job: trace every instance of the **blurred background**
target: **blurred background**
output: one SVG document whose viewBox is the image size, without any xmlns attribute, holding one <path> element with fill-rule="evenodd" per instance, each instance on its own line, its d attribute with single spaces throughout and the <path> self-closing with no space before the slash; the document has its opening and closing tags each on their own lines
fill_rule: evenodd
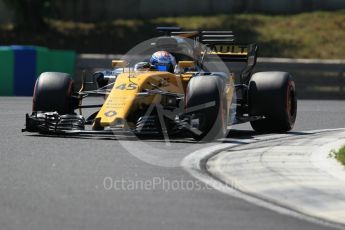
<svg viewBox="0 0 345 230">
<path fill-rule="evenodd" d="M 139 42 L 157 35 L 154 28 L 158 25 L 179 25 L 186 29 L 204 29 L 233 30 L 241 39 L 260 42 L 260 55 L 268 57 L 316 58 L 328 58 L 332 59 L 345 58 L 345 9 L 345 0 L 240 0 L 180 0 L 168 1 L 146 0 L 61 0 L 57 1 L 49 0 L 0 0 L 0 14 L 1 30 L 0 41 L 1 45 L 19 44 L 44 46 L 50 48 L 73 49 L 80 53 L 123 53 Z"/>
<path fill-rule="evenodd" d="M 50 70 L 67 72 L 78 75 L 82 69 L 107 68 L 110 64 L 109 59 L 116 57 L 111 55 L 122 54 L 140 42 L 158 35 L 155 30 L 155 26 L 180 26 L 186 29 L 232 30 L 237 36 L 239 42 L 257 42 L 259 46 L 259 56 L 264 58 L 259 60 L 258 70 L 262 69 L 291 71 L 295 75 L 303 98 L 328 98 L 345 99 L 344 95 L 345 23 L 345 0 L 339 0 L 230 0 L 174 0 L 168 1 L 146 0 L 58 0 L 0 0 L 0 46 L 13 50 L 13 45 L 21 45 L 15 48 L 14 57 L 22 52 L 23 46 L 29 46 L 33 49 L 36 56 L 34 75 L 30 81 L 36 77 L 40 72 Z M 6 93 L 0 87 L 0 95 L 10 94 L 17 90 L 10 90 Z M 18 66 L 23 66 L 14 62 L 14 70 Z M 5 58 L 0 53 L 0 60 Z M 86 53 L 98 55 L 82 55 Z M 69 64 L 73 63 L 71 67 L 65 67 Z M 24 77 L 18 76 L 19 80 Z"/>
</svg>

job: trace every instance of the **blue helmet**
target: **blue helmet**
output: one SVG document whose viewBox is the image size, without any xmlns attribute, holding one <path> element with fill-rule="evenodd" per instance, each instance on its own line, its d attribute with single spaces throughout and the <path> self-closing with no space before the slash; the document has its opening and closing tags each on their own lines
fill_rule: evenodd
<svg viewBox="0 0 345 230">
<path fill-rule="evenodd" d="M 174 69 L 176 65 L 176 61 L 173 55 L 166 51 L 160 51 L 156 52 L 151 56 L 150 61 L 151 65 L 155 66 L 158 71 L 163 71 L 174 72 Z"/>
</svg>

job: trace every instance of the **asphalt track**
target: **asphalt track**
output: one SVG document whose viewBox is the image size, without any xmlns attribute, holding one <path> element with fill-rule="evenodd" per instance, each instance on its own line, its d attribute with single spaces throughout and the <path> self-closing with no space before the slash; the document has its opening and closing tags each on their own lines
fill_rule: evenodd
<svg viewBox="0 0 345 230">
<path fill-rule="evenodd" d="M 195 189 L 186 189 L 181 186 L 167 188 L 175 182 L 190 181 L 197 185 L 201 184 L 180 167 L 163 167 L 147 163 L 130 153 L 123 147 L 125 142 L 134 147 L 138 142 L 128 140 L 120 142 L 111 138 L 73 138 L 38 136 L 19 132 L 24 124 L 24 114 L 31 110 L 31 98 L 8 98 L 2 97 L 0 103 L 0 229 L 30 230 L 53 229 L 136 229 L 146 230 L 177 229 L 253 229 L 257 230 L 280 229 L 327 229 L 327 228 L 293 217 L 282 215 L 221 193 L 209 188 Z M 345 127 L 345 101 L 300 101 L 298 118 L 294 131 L 336 128 Z M 140 188 L 113 189 L 104 184 L 105 178 L 130 182 L 163 180 L 167 186 Z M 180 161 L 191 152 L 213 144 L 196 144 L 188 140 L 175 140 L 170 147 L 175 149 L 173 160 Z M 235 130 L 230 133 L 228 141 L 255 136 L 248 125 L 234 126 Z M 164 149 L 166 143 L 162 140 L 146 140 L 145 142 L 157 149 Z M 170 158 L 171 153 L 162 152 L 163 157 Z M 147 149 L 140 149 L 143 153 Z"/>
</svg>

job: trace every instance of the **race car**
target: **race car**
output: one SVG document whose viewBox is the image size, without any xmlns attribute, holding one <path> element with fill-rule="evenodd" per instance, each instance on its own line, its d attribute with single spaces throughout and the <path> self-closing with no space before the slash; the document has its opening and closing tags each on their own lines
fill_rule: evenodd
<svg viewBox="0 0 345 230">
<path fill-rule="evenodd" d="M 168 136 L 177 135 L 189 136 L 197 140 L 209 140 L 225 137 L 232 125 L 249 122 L 255 131 L 263 133 L 274 132 L 286 132 L 292 129 L 296 120 L 297 108 L 297 100 L 294 80 L 288 72 L 261 72 L 253 73 L 257 58 L 257 44 L 242 44 L 237 42 L 234 35 L 231 31 L 184 31 L 176 27 L 159 27 L 158 30 L 164 33 L 164 36 L 156 37 L 147 50 L 139 55 L 142 61 L 136 63 L 126 60 L 112 60 L 112 69 L 97 72 L 92 75 L 97 88 L 90 90 L 85 90 L 86 83 L 84 76 L 80 90 L 75 91 L 74 82 L 69 74 L 52 72 L 42 73 L 37 79 L 34 90 L 32 111 L 31 115 L 26 114 L 26 126 L 23 131 L 62 135 L 102 134 L 131 133 L 137 136 L 152 134 Z M 104 103 L 97 105 L 83 105 L 83 100 L 90 96 L 104 96 Z M 245 65 L 239 74 L 235 73 L 228 68 L 228 64 L 239 61 Z M 82 116 L 82 110 L 86 108 L 95 108 L 94 113 L 87 117 Z"/>
</svg>

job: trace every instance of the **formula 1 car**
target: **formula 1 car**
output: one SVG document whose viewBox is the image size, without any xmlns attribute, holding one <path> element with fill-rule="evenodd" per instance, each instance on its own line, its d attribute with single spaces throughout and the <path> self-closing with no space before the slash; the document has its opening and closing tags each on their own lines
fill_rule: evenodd
<svg viewBox="0 0 345 230">
<path fill-rule="evenodd" d="M 37 80 L 33 95 L 33 111 L 31 115 L 26 114 L 26 127 L 23 131 L 65 135 L 70 134 L 76 135 L 83 134 L 113 134 L 118 131 L 134 133 L 136 135 L 154 134 L 173 135 L 187 134 L 197 140 L 210 140 L 225 136 L 231 125 L 249 122 L 256 132 L 287 132 L 293 128 L 297 112 L 297 102 L 294 82 L 291 75 L 285 72 L 263 72 L 253 73 L 257 57 L 257 44 L 237 44 L 232 31 L 182 31 L 176 27 L 159 27 L 166 35 L 156 38 L 149 50 L 166 50 L 175 56 L 177 64 L 174 71 L 169 71 L 159 66 L 154 66 L 144 62 L 134 63 L 132 67 L 127 60 L 112 60 L 113 69 L 96 72 L 93 76 L 97 89 L 86 91 L 84 79 L 80 91 L 74 91 L 74 82 L 68 74 L 51 72 L 42 73 Z M 235 73 L 217 69 L 217 64 L 206 64 L 221 62 L 226 64 L 234 62 L 244 62 L 244 67 L 236 80 Z M 82 105 L 83 100 L 90 95 L 100 95 L 106 99 L 102 105 Z M 98 107 L 95 112 L 87 118 L 82 116 L 82 109 Z M 74 111 L 80 109 L 79 115 Z M 85 128 L 88 124 L 92 128 Z"/>
</svg>

